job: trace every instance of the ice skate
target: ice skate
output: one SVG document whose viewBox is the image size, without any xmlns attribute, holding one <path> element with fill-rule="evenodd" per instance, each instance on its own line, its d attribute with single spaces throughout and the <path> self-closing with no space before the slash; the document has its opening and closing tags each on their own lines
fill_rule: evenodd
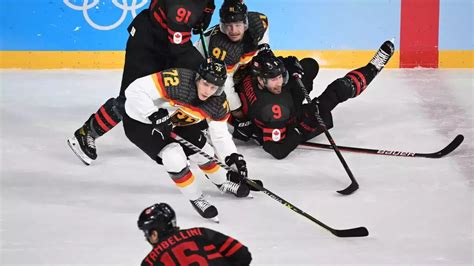
<svg viewBox="0 0 474 266">
<path fill-rule="evenodd" d="M 250 193 L 250 189 L 248 185 L 239 177 L 237 173 L 233 172 L 228 172 L 228 180 L 227 180 L 222 184 L 216 186 L 220 189 L 219 190 L 225 193 L 230 193 L 240 198 L 245 197 L 253 198 L 253 197 Z"/>
<path fill-rule="evenodd" d="M 72 150 L 85 165 L 90 165 L 92 161 L 96 159 L 97 157 L 95 142 L 95 138 L 91 136 L 89 132 L 84 125 L 75 132 L 73 137 L 67 140 L 69 146 Z"/>
<path fill-rule="evenodd" d="M 247 197 L 249 198 L 253 198 L 252 194 L 250 194 L 250 191 L 249 187 L 245 184 L 240 183 L 235 183 L 231 181 L 227 180 L 222 184 L 217 186 L 221 192 L 226 193 L 230 193 L 239 198 Z"/>
<path fill-rule="evenodd" d="M 395 50 L 394 47 L 394 39 L 392 39 L 384 42 L 372 59 L 370 63 L 375 66 L 378 71 L 380 71 L 387 63 L 393 54 Z"/>
<path fill-rule="evenodd" d="M 202 194 L 198 199 L 194 200 L 190 200 L 190 202 L 194 208 L 202 217 L 210 220 L 214 222 L 219 223 L 218 214 L 217 208 L 209 203 Z"/>
</svg>

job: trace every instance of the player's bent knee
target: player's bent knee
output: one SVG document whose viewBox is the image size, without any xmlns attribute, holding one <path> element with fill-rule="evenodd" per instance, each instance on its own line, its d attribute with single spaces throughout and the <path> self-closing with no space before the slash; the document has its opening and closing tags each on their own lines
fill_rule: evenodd
<svg viewBox="0 0 474 266">
<path fill-rule="evenodd" d="M 167 145 L 160 151 L 159 156 L 162 160 L 164 166 L 167 172 L 179 172 L 184 168 L 187 166 L 187 158 L 181 145 L 173 142 Z"/>
<path fill-rule="evenodd" d="M 189 156 L 189 158 L 190 160 L 198 165 L 201 165 L 209 162 L 209 159 L 208 159 L 200 154 L 198 153 L 196 153 Z M 202 151 L 212 157 L 214 156 L 214 150 L 212 146 L 210 144 L 206 143 L 202 149 Z"/>
</svg>

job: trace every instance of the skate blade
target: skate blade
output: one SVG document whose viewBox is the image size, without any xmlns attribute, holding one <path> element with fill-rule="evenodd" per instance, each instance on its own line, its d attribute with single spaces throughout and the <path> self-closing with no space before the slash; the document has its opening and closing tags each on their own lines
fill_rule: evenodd
<svg viewBox="0 0 474 266">
<path fill-rule="evenodd" d="M 84 164 L 89 165 L 91 164 L 92 160 L 92 159 L 87 156 L 81 149 L 75 137 L 71 138 L 66 140 L 69 146 L 74 153 Z"/>
<path fill-rule="evenodd" d="M 220 222 L 218 216 L 214 216 L 216 217 L 209 218 L 207 219 L 213 222 L 218 223 Z"/>
</svg>

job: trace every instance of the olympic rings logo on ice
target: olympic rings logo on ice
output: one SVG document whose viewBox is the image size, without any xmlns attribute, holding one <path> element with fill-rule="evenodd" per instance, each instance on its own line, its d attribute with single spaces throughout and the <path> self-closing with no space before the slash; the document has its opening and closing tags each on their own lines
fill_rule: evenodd
<svg viewBox="0 0 474 266">
<path fill-rule="evenodd" d="M 134 18 L 137 14 L 136 11 L 144 6 L 149 0 L 143 0 L 137 4 L 137 0 L 132 0 L 131 5 L 128 5 L 128 0 L 121 0 L 122 3 L 119 3 L 120 0 L 112 0 L 112 3 L 117 7 L 123 11 L 120 17 L 116 22 L 112 24 L 107 26 L 99 25 L 92 20 L 89 15 L 88 10 L 94 8 L 99 4 L 100 0 L 92 0 L 92 3 L 88 0 L 83 0 L 83 5 L 76 5 L 71 3 L 70 0 L 63 0 L 64 4 L 74 10 L 82 11 L 84 17 L 86 21 L 89 25 L 95 29 L 105 31 L 114 29 L 121 25 L 125 19 L 129 10 Z M 74 2 L 77 0 L 73 0 Z"/>
</svg>

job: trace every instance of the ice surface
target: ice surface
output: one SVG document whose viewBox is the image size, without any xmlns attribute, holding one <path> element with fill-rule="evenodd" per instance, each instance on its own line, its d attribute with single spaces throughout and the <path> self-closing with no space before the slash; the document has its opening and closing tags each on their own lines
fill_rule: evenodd
<svg viewBox="0 0 474 266">
<path fill-rule="evenodd" d="M 215 224 L 202 220 L 176 188 L 163 170 L 126 139 L 121 125 L 97 141 L 99 158 L 90 167 L 83 165 L 68 148 L 65 140 L 107 99 L 117 95 L 122 71 L 33 71 L 5 70 L 0 72 L 1 144 L 1 265 L 138 265 L 150 249 L 136 225 L 138 214 L 146 207 L 156 202 L 168 202 L 176 209 L 180 227 L 206 226 L 233 236 L 248 246 L 253 254 L 253 265 L 334 265 L 348 264 L 473 265 L 473 158 L 474 152 L 473 135 L 473 70 L 417 70 L 384 70 L 361 96 L 341 104 L 334 112 L 335 126 L 330 132 L 338 145 L 422 152 L 438 151 L 460 133 L 467 139 L 456 151 L 443 159 L 402 158 L 357 154 L 345 152 L 344 157 L 360 184 L 360 190 L 349 196 L 340 196 L 334 191 L 347 187 L 349 179 L 333 151 L 298 149 L 285 160 L 277 161 L 252 144 L 237 143 L 247 160 L 251 177 L 263 179 L 267 188 L 325 223 L 335 228 L 368 227 L 370 237 L 346 239 L 338 238 L 264 194 L 254 193 L 254 199 L 238 199 L 222 194 L 202 178 L 198 180 L 219 210 L 221 223 Z M 323 69 L 315 81 L 316 88 L 311 96 L 318 96 L 330 82 L 348 71 Z M 328 143 L 324 136 L 319 136 L 312 141 Z"/>
</svg>

